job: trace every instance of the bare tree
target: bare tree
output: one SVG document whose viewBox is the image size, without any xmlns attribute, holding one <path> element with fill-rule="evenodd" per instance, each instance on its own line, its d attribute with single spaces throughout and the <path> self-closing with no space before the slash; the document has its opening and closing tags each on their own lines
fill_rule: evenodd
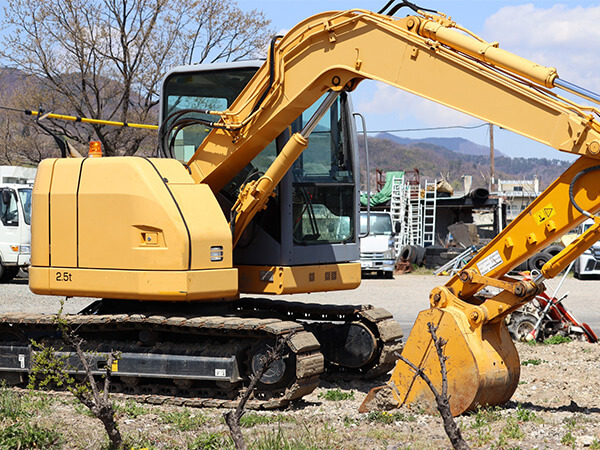
<svg viewBox="0 0 600 450">
<path fill-rule="evenodd" d="M 240 420 L 245 412 L 245 407 L 247 403 L 254 391 L 258 382 L 270 367 L 272 363 L 282 357 L 287 343 L 292 335 L 290 335 L 285 338 L 280 338 L 274 348 L 270 349 L 261 359 L 261 365 L 256 374 L 251 375 L 251 380 L 249 386 L 243 394 L 235 410 L 225 412 L 223 416 L 232 436 L 236 450 L 245 450 L 247 449 L 240 426 Z"/>
<path fill-rule="evenodd" d="M 10 30 L 3 39 L 0 55 L 14 67 L 39 78 L 46 94 L 52 93 L 43 105 L 46 110 L 84 117 L 130 123 L 156 123 L 158 96 L 161 80 L 168 69 L 178 64 L 237 60 L 256 56 L 263 51 L 272 32 L 263 14 L 256 10 L 244 12 L 232 0 L 44 0 L 33 3 L 25 0 L 6 0 L 3 28 Z M 132 155 L 145 147 L 154 148 L 155 133 L 151 131 L 103 125 L 84 125 L 57 121 L 51 125 L 56 133 L 86 145 L 92 137 L 100 140 L 107 155 Z M 30 109 L 39 108 L 39 104 L 29 104 Z"/>
<path fill-rule="evenodd" d="M 430 333 L 437 353 L 440 364 L 440 370 L 442 377 L 442 392 L 438 391 L 433 383 L 427 375 L 418 367 L 410 361 L 400 355 L 399 359 L 411 367 L 420 378 L 427 384 L 434 396 L 436 401 L 438 410 L 442 418 L 445 431 L 451 442 L 454 449 L 459 450 L 469 450 L 470 448 L 462 436 L 460 429 L 457 425 L 452 415 L 449 400 L 446 362 L 448 358 L 444 353 L 444 347 L 447 341 L 436 335 L 437 329 L 430 321 L 428 327 Z"/>
<path fill-rule="evenodd" d="M 102 387 L 99 387 L 90 362 L 90 354 L 83 349 L 85 342 L 70 326 L 63 314 L 64 300 L 63 300 L 59 311 L 54 319 L 63 341 L 73 350 L 80 363 L 84 378 L 80 380 L 70 373 L 74 369 L 68 365 L 64 355 L 58 355 L 54 349 L 38 342 L 32 341 L 32 345 L 36 350 L 30 376 L 29 388 L 34 388 L 36 384 L 42 387 L 54 384 L 60 387 L 64 387 L 75 396 L 77 400 L 87 407 L 94 416 L 102 422 L 111 444 L 111 448 L 120 449 L 125 446 L 115 416 L 115 409 L 109 393 L 111 382 L 113 364 L 119 357 L 118 352 L 111 351 L 107 354 Z"/>
<path fill-rule="evenodd" d="M 20 112 L 27 108 L 26 102 L 32 103 L 40 98 L 39 84 L 19 71 L 8 69 L 0 70 L 0 105 L 11 105 L 12 111 L 4 109 L 0 110 L 0 164 L 7 165 L 35 165 L 45 158 L 57 155 L 55 146 L 47 136 L 41 134 L 31 119 Z"/>
</svg>

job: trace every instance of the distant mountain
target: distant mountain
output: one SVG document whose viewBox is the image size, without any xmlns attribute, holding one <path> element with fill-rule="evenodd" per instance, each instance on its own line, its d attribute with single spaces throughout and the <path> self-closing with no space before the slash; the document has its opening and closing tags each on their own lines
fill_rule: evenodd
<svg viewBox="0 0 600 450">
<path fill-rule="evenodd" d="M 379 133 L 374 137 L 382 139 L 387 139 L 400 144 L 408 146 L 415 144 L 422 143 L 432 144 L 438 146 L 443 147 L 454 152 L 466 155 L 489 156 L 489 146 L 483 146 L 466 139 L 458 137 L 451 138 L 435 137 L 416 139 L 405 138 L 396 136 L 390 133 Z M 497 156 L 507 156 L 495 149 L 494 154 Z"/>
<path fill-rule="evenodd" d="M 458 190 L 462 189 L 462 177 L 470 174 L 473 178 L 473 187 L 488 187 L 490 170 L 489 149 L 461 138 L 431 138 L 416 140 L 407 139 L 411 144 L 401 144 L 395 139 L 376 137 L 369 139 L 369 153 L 371 170 L 379 169 L 384 172 L 401 170 L 408 171 L 418 169 L 422 177 L 432 180 L 444 178 Z M 495 178 L 507 180 L 531 180 L 536 176 L 540 181 L 540 187 L 545 188 L 571 165 L 570 161 L 552 160 L 544 158 L 513 158 L 505 156 L 495 156 Z M 459 143 L 469 143 L 473 146 L 484 148 L 485 152 L 478 154 L 468 154 L 453 150 L 441 145 L 429 142 L 430 139 L 437 142 L 445 140 L 454 148 L 458 148 Z M 366 175 L 364 165 L 360 168 L 362 178 Z M 361 148 L 361 158 L 364 162 L 364 149 Z"/>
</svg>

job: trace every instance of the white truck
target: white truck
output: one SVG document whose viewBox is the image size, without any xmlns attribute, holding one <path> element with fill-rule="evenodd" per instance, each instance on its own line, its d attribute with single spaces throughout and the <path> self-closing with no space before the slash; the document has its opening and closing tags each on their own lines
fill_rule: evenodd
<svg viewBox="0 0 600 450">
<path fill-rule="evenodd" d="M 360 212 L 360 260 L 362 273 L 376 273 L 387 278 L 393 278 L 396 255 L 395 254 L 395 231 L 392 225 L 391 215 L 387 212 L 376 212 L 370 211 L 370 229 L 368 230 L 368 217 L 367 212 Z"/>
<path fill-rule="evenodd" d="M 30 183 L 35 175 L 35 169 L 30 169 L 11 167 L 0 167 L 0 284 L 10 281 L 18 274 L 20 269 L 27 269 L 30 264 L 31 254 L 31 199 L 32 187 Z"/>
</svg>

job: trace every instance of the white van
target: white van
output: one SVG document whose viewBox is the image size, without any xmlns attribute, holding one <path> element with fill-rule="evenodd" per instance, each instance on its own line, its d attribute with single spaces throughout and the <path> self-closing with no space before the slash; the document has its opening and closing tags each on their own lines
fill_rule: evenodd
<svg viewBox="0 0 600 450">
<path fill-rule="evenodd" d="M 600 240 L 592 245 L 589 249 L 585 250 L 583 254 L 575 261 L 573 268 L 574 276 L 579 279 L 583 279 L 594 276 L 600 276 Z M 594 223 L 593 219 L 587 219 L 578 229 L 578 234 L 581 234 L 593 225 Z"/>
<path fill-rule="evenodd" d="M 21 268 L 25 269 L 30 265 L 31 255 L 31 204 L 32 186 L 27 184 L 0 184 L 0 282 L 8 282 L 16 276 Z"/>
<path fill-rule="evenodd" d="M 393 278 L 393 274 L 395 262 L 395 235 L 392 223 L 391 215 L 387 212 L 370 212 L 370 230 L 368 236 L 360 238 L 360 256 L 361 268 L 363 273 L 374 272 L 389 278 Z M 367 231 L 367 212 L 360 212 L 360 234 L 365 235 Z"/>
</svg>

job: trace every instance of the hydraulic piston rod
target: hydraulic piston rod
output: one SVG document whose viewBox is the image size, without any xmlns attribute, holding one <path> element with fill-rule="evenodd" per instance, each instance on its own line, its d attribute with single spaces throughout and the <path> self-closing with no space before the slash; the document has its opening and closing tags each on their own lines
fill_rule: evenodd
<svg viewBox="0 0 600 450">
<path fill-rule="evenodd" d="M 556 77 L 553 82 L 555 86 L 586 99 L 594 102 L 600 104 L 600 95 L 569 82 Z"/>
</svg>

